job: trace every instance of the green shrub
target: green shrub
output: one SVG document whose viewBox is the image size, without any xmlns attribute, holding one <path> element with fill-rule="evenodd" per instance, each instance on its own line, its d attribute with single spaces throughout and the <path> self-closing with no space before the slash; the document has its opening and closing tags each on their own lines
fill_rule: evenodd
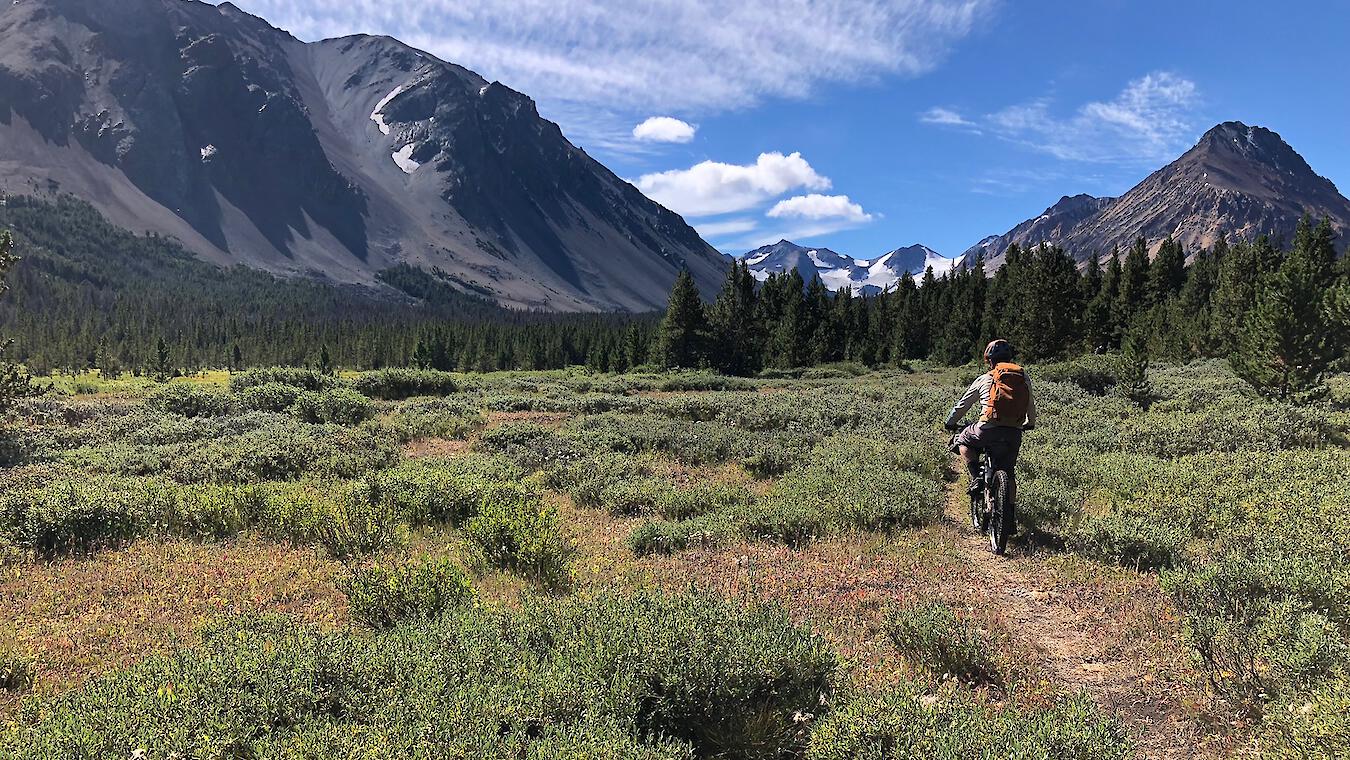
<svg viewBox="0 0 1350 760">
<path fill-rule="evenodd" d="M 11 648 L 5 647 L 0 647 L 0 692 L 8 692 L 15 693 L 25 691 L 35 683 L 35 669 L 31 658 Z"/>
<path fill-rule="evenodd" d="M 349 426 L 358 424 L 371 418 L 374 413 L 374 408 L 369 398 L 353 390 L 342 388 L 336 388 L 318 392 L 304 392 L 298 396 L 290 412 L 301 420 L 311 423 L 330 423 Z"/>
<path fill-rule="evenodd" d="M 421 525 L 442 522 L 458 525 L 473 515 L 491 490 L 501 485 L 518 481 L 525 475 L 519 468 L 502 458 L 488 455 L 473 455 L 451 459 L 428 458 L 409 461 L 371 477 L 373 492 L 391 509 L 412 525 Z"/>
<path fill-rule="evenodd" d="M 1073 360 L 1036 366 L 1033 377 L 1034 381 L 1042 381 L 1060 383 L 1070 383 L 1095 396 L 1104 396 L 1119 382 L 1122 358 L 1117 355 L 1087 355 Z"/>
<path fill-rule="evenodd" d="M 667 392 L 719 391 L 754 391 L 757 387 L 752 381 L 742 378 L 707 372 L 684 372 L 667 376 L 659 385 L 659 390 Z"/>
<path fill-rule="evenodd" d="M 1133 754 L 1121 726 L 1098 712 L 1085 697 L 1074 698 L 1042 712 L 990 706 L 961 691 L 925 696 L 916 685 L 907 685 L 886 695 L 861 697 L 826 715 L 813 732 L 805 760 L 905 760 L 912 758 L 1053 758 L 1057 760 L 1123 760 Z"/>
<path fill-rule="evenodd" d="M 162 387 L 147 400 L 147 406 L 158 411 L 179 415 L 185 417 L 218 417 L 229 413 L 233 401 L 228 394 L 201 385 L 186 383 L 172 383 Z"/>
<path fill-rule="evenodd" d="M 1344 677 L 1306 693 L 1301 693 L 1274 707 L 1265 716 L 1260 744 L 1262 760 L 1337 760 L 1350 756 L 1350 681 Z"/>
<path fill-rule="evenodd" d="M 31 704 L 0 731 L 0 755 L 21 760 L 58 757 L 126 757 L 144 748 L 152 758 L 171 750 L 185 757 L 305 757 L 325 760 L 350 757 L 597 758 L 639 759 L 735 757 L 753 760 L 799 756 L 808 740 L 795 717 L 816 710 L 831 697 L 838 662 L 823 640 L 796 626 L 776 607 L 745 607 L 701 596 L 602 596 L 591 599 L 527 599 L 520 612 L 483 609 L 475 605 L 452 607 L 436 620 L 375 635 L 344 631 L 321 634 L 285 618 L 241 619 L 207 629 L 200 646 L 155 656 L 41 704 Z"/>
<path fill-rule="evenodd" d="M 242 388 L 237 394 L 239 405 L 248 410 L 277 413 L 284 412 L 291 408 L 305 390 L 296 386 L 272 382 Z"/>
<path fill-rule="evenodd" d="M 1085 556 L 1136 569 L 1155 571 L 1175 567 L 1183 560 L 1186 543 L 1191 537 L 1183 524 L 1159 518 L 1157 514 L 1117 511 L 1104 515 L 1087 518 L 1068 536 L 1068 545 L 1074 551 Z"/>
<path fill-rule="evenodd" d="M 112 478 L 80 478 L 70 477 L 39 487 L 8 492 L 3 497 L 3 510 L 11 542 L 20 549 L 42 558 L 50 558 L 67 554 L 81 554 L 124 544 L 146 531 L 148 503 L 153 495 L 145 485 Z"/>
<path fill-rule="evenodd" d="M 229 382 L 230 392 L 237 394 L 249 388 L 270 384 L 279 384 L 316 392 L 339 386 L 342 382 L 337 378 L 314 370 L 302 368 L 276 367 L 272 368 L 255 368 L 231 375 Z"/>
<path fill-rule="evenodd" d="M 514 422 L 483 432 L 476 445 L 480 450 L 501 454 L 531 471 L 565 466 L 582 459 L 587 455 L 586 449 L 574 439 L 558 435 L 556 431 L 536 423 L 524 422 Z"/>
<path fill-rule="evenodd" d="M 1289 547 L 1276 555 L 1248 543 L 1196 567 L 1184 567 L 1162 576 L 1163 587 L 1172 594 L 1185 618 L 1185 637 L 1215 691 L 1258 713 L 1265 705 L 1311 689 L 1343 667 L 1350 655 L 1350 575 L 1345 566 Z"/>
<path fill-rule="evenodd" d="M 400 404 L 385 418 L 387 423 L 397 434 L 402 442 L 430 438 L 461 440 L 482 427 L 485 421 L 483 416 L 475 405 L 459 399 L 419 399 Z"/>
<path fill-rule="evenodd" d="M 718 547 L 727 545 L 741 538 L 744 528 L 732 513 L 722 512 L 714 512 L 685 520 L 648 520 L 636 527 L 630 534 L 627 541 L 628 548 L 637 556 L 647 556 L 655 554 L 671 554 L 693 547 Z"/>
<path fill-rule="evenodd" d="M 434 619 L 448 609 L 471 601 L 476 594 L 468 578 L 460 568 L 447 559 L 425 557 L 419 561 L 391 567 L 376 565 L 356 569 L 343 585 L 353 620 L 376 629 L 387 629 L 405 621 Z"/>
<path fill-rule="evenodd" d="M 463 384 L 460 376 L 447 372 L 405 368 L 387 368 L 363 373 L 352 381 L 352 387 L 368 397 L 390 400 L 398 400 L 421 396 L 447 396 L 461 391 Z"/>
<path fill-rule="evenodd" d="M 997 642 L 990 635 L 979 630 L 966 618 L 941 601 L 910 603 L 892 610 L 887 619 L 886 630 L 893 643 L 909 662 L 939 677 L 950 676 L 969 683 L 984 684 L 1000 684 L 1003 679 L 993 654 Z"/>
<path fill-rule="evenodd" d="M 576 551 L 570 540 L 562 533 L 556 509 L 542 502 L 538 495 L 522 488 L 502 485 L 488 490 L 483 496 L 476 514 L 464 524 L 463 531 L 465 536 L 491 565 L 518 573 L 550 586 L 564 586 L 569 579 L 570 567 Z"/>
</svg>

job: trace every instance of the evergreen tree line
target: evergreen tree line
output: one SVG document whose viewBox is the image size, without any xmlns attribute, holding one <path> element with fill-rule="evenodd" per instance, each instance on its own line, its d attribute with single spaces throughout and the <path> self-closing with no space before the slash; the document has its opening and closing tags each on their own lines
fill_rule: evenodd
<svg viewBox="0 0 1350 760">
<path fill-rule="evenodd" d="M 873 366 L 921 359 L 956 365 L 976 359 L 988 341 L 1001 336 L 1016 345 L 1022 360 L 1033 362 L 1091 353 L 1124 351 L 1137 365 L 1152 358 L 1179 360 L 1221 356 L 1256 385 L 1286 398 L 1313 386 L 1350 351 L 1350 259 L 1337 260 L 1333 228 L 1304 219 L 1287 249 L 1265 237 L 1233 244 L 1221 239 L 1214 247 L 1192 253 L 1168 238 L 1153 256 L 1142 238 L 1128 250 L 1090 259 L 1082 269 L 1063 248 L 1010 246 L 997 273 L 987 278 L 983 259 L 937 279 L 930 267 L 918 286 L 907 276 L 894 288 L 873 297 L 829 293 L 818 278 L 807 284 L 796 271 L 771 275 L 759 285 L 744 264 L 734 264 L 715 302 L 705 306 L 687 274 L 675 282 L 666 316 L 658 329 L 653 363 L 669 367 L 709 367 L 737 375 L 850 360 Z"/>
<path fill-rule="evenodd" d="M 757 281 L 743 264 L 733 264 L 715 301 L 705 305 L 687 272 L 678 277 L 665 315 L 549 315 L 506 310 L 460 291 L 444 275 L 404 266 L 381 272 L 385 291 L 290 279 L 241 268 L 224 270 L 200 261 L 169 239 L 131 234 L 108 223 L 90 206 L 72 198 L 42 199 L 0 198 L 0 229 L 13 228 L 19 261 L 7 275 L 11 291 L 0 302 L 0 334 L 14 341 L 6 356 L 36 372 L 99 370 L 164 375 L 201 369 L 280 365 L 367 368 L 414 366 L 447 370 L 550 369 L 583 364 L 595 370 L 622 371 L 638 366 L 705 367 L 738 375 L 848 361 L 879 367 L 915 360 L 964 365 L 993 337 L 1006 337 L 1031 363 L 1089 352 L 1123 351 L 1137 369 L 1154 359 L 1223 357 L 1259 386 L 1288 397 L 1314 385 L 1324 372 L 1345 359 L 1350 328 L 1350 263 L 1337 259 L 1331 226 L 1303 220 L 1290 247 L 1263 238 L 1190 252 L 1168 239 L 1151 258 L 1145 241 L 1079 266 L 1061 247 L 1010 247 L 992 278 L 981 260 L 939 278 L 930 270 L 876 296 L 829 292 L 818 278 L 807 284 L 796 271 Z"/>
<path fill-rule="evenodd" d="M 0 198 L 0 228 L 15 231 L 18 262 L 6 278 L 12 290 L 0 303 L 0 334 L 14 340 L 9 356 L 36 374 L 100 370 L 107 374 L 134 373 L 159 376 L 217 368 L 241 369 L 253 366 L 317 366 L 324 363 L 358 369 L 416 365 L 459 370 L 546 369 L 585 364 L 601 369 L 623 369 L 645 359 L 657 317 L 650 315 L 552 315 L 507 310 L 458 290 L 442 275 L 402 265 L 381 273 L 385 291 L 278 277 L 246 268 L 222 269 L 198 260 L 173 241 L 150 234 L 141 237 L 111 225 L 89 205 L 67 196 L 53 199 Z"/>
</svg>

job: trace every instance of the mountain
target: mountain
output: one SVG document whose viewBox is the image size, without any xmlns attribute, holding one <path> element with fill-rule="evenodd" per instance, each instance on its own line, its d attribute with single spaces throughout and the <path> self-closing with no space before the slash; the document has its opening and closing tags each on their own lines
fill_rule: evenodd
<svg viewBox="0 0 1350 760">
<path fill-rule="evenodd" d="M 1083 195 L 1063 199 L 1039 218 L 1020 224 L 1005 235 L 985 239 L 967 252 L 997 253 L 999 258 L 1009 244 L 1034 245 L 1044 242 L 1061 245 L 1083 261 L 1093 252 L 1105 254 L 1116 248 L 1126 249 L 1141 234 L 1154 249 L 1169 235 L 1192 250 L 1213 245 L 1222 236 L 1235 239 L 1251 239 L 1263 234 L 1290 241 L 1298 221 L 1305 214 L 1328 219 L 1344 238 L 1350 231 L 1350 203 L 1330 181 L 1316 174 L 1306 161 L 1274 131 L 1233 121 L 1216 125 L 1179 159 L 1157 171 L 1119 198 L 1098 199 Z"/>
<path fill-rule="evenodd" d="M 1001 262 L 1003 253 L 1014 243 L 1025 246 L 1065 239 L 1078 225 L 1111 204 L 1115 198 L 1098 198 L 1084 194 L 1073 196 L 1065 196 L 1039 216 L 1021 223 L 1004 235 L 990 236 L 968 249 L 964 255 L 970 262 L 982 254 L 989 263 L 991 272 Z"/>
<path fill-rule="evenodd" d="M 688 267 L 704 291 L 716 292 L 726 261 L 677 215 L 651 201 L 572 144 L 518 92 L 387 37 L 359 36 L 305 43 L 228 3 L 217 6 L 191 0 L 23 0 L 0 5 L 0 189 L 11 194 L 56 191 L 85 199 L 122 228 L 172 236 L 208 262 L 376 286 L 379 272 L 404 263 L 422 268 L 458 289 L 514 307 L 569 311 L 660 308 L 679 269 Z"/>
<path fill-rule="evenodd" d="M 747 253 L 743 258 L 756 280 L 765 281 L 772 274 L 781 274 L 796 269 L 807 283 L 818 276 L 831 291 L 852 288 L 856 294 L 873 295 L 895 285 L 907 273 L 917 278 L 930 266 L 939 277 L 954 268 L 958 261 L 944 257 L 926 246 L 916 245 L 894 250 L 872 260 L 857 260 L 826 248 L 808 248 L 783 240 Z"/>
</svg>

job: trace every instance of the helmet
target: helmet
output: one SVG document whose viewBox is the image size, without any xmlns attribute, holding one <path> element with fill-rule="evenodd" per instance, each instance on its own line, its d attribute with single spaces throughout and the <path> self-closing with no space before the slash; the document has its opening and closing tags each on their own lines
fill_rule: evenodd
<svg viewBox="0 0 1350 760">
<path fill-rule="evenodd" d="M 988 344 L 984 352 L 984 360 L 991 365 L 1011 361 L 1014 357 L 1015 353 L 1011 344 L 1005 340 L 1001 339 L 996 339 Z"/>
</svg>

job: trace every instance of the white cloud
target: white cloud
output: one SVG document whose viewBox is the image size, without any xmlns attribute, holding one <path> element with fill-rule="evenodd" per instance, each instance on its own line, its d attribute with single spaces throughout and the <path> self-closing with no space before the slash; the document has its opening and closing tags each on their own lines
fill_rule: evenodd
<svg viewBox="0 0 1350 760">
<path fill-rule="evenodd" d="M 758 222 L 754 219 L 744 218 L 721 221 L 711 221 L 699 223 L 694 226 L 700 235 L 706 239 L 751 232 L 758 227 Z"/>
<path fill-rule="evenodd" d="M 640 141 L 670 143 L 687 143 L 693 141 L 697 128 L 687 122 L 670 117 L 649 117 L 633 129 L 632 134 L 634 138 Z"/>
<path fill-rule="evenodd" d="M 874 217 L 864 211 L 861 205 L 850 200 L 847 195 L 834 195 L 810 194 L 789 198 L 779 202 L 765 214 L 771 218 L 793 218 L 813 220 L 823 220 L 827 219 L 850 223 L 864 223 L 872 221 Z"/>
<path fill-rule="evenodd" d="M 918 76 L 939 65 L 952 45 L 990 15 L 999 0 L 599 0 L 423 0 L 413 4 L 381 0 L 233 0 L 238 5 L 308 40 L 358 33 L 387 34 L 540 99 L 549 114 L 559 113 L 561 104 L 582 103 L 620 113 L 650 111 L 708 112 L 750 106 L 765 98 L 801 98 L 832 84 L 862 82 L 889 75 Z"/>
<path fill-rule="evenodd" d="M 954 110 L 942 107 L 933 107 L 922 113 L 919 118 L 922 123 L 947 126 L 974 127 L 974 122 L 967 120 Z"/>
<path fill-rule="evenodd" d="M 649 197 L 685 217 L 711 216 L 746 210 L 796 189 L 824 190 L 831 187 L 831 180 L 817 173 L 799 153 L 785 155 L 775 152 L 761 154 L 753 165 L 739 165 L 706 161 L 684 170 L 675 170 L 645 175 L 636 180 L 636 186 Z"/>
<path fill-rule="evenodd" d="M 1112 100 L 1088 102 L 1066 117 L 1052 113 L 1050 98 L 1043 98 L 1005 108 L 972 122 L 943 108 L 931 109 L 920 118 L 924 123 L 964 127 L 978 127 L 1001 137 L 1067 160 L 1093 162 L 1150 163 L 1174 158 L 1194 137 L 1195 117 L 1200 98 L 1198 88 L 1194 82 L 1170 72 L 1155 72 L 1132 81 Z"/>
</svg>

